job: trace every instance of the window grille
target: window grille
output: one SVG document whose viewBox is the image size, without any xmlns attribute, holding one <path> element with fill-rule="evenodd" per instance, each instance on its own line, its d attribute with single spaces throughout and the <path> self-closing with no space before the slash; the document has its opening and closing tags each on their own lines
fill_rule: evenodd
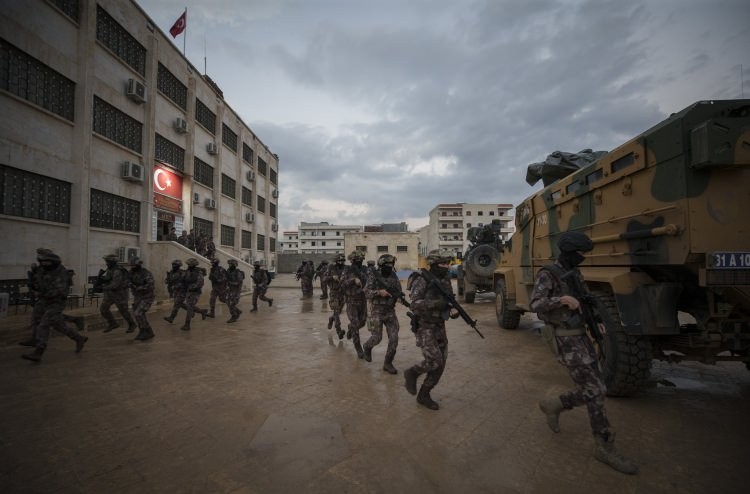
<svg viewBox="0 0 750 494">
<path fill-rule="evenodd" d="M 69 18 L 77 23 L 79 19 L 79 4 L 78 0 L 49 0 L 49 2 L 59 9 L 63 13 L 69 17 Z"/>
<path fill-rule="evenodd" d="M 96 38 L 110 50 L 119 58 L 142 76 L 145 76 L 146 54 L 146 49 L 122 26 L 101 7 L 97 4 L 97 15 Z"/>
<path fill-rule="evenodd" d="M 253 159 L 254 153 L 251 147 L 249 146 L 245 143 L 243 143 L 243 160 L 249 164 L 253 165 Z"/>
<path fill-rule="evenodd" d="M 241 202 L 246 205 L 252 207 L 252 190 L 247 188 L 243 186 L 242 189 L 242 193 Z"/>
<path fill-rule="evenodd" d="M 267 170 L 267 165 L 265 161 L 261 158 L 259 156 L 257 160 L 258 162 L 257 164 L 258 172 L 264 176 L 266 176 Z"/>
<path fill-rule="evenodd" d="M 226 195 L 234 199 L 236 196 L 236 181 L 230 177 L 222 173 L 222 181 L 221 186 L 222 194 Z"/>
<path fill-rule="evenodd" d="M 0 214 L 70 224 L 71 183 L 58 180 L 4 165 L 0 165 Z"/>
<path fill-rule="evenodd" d="M 194 234 L 204 234 L 211 237 L 213 236 L 213 222 L 197 217 L 193 217 L 193 229 L 195 230 Z"/>
<path fill-rule="evenodd" d="M 204 128 L 212 134 L 215 135 L 216 129 L 216 114 L 214 113 L 204 104 L 196 97 L 196 104 L 195 117 L 197 122 L 201 124 Z"/>
<path fill-rule="evenodd" d="M 235 228 L 227 225 L 221 224 L 221 236 L 220 241 L 221 245 L 226 246 L 234 246 L 235 232 Z"/>
<path fill-rule="evenodd" d="M 166 96 L 181 108 L 186 111 L 187 105 L 187 87 L 163 65 L 159 62 L 158 66 L 157 81 L 157 88 Z"/>
<path fill-rule="evenodd" d="M 270 237 L 269 240 L 269 251 L 272 252 L 276 252 L 276 239 L 272 237 Z"/>
<path fill-rule="evenodd" d="M 115 230 L 139 233 L 140 229 L 140 202 L 98 190 L 92 188 L 90 194 L 90 226 Z"/>
<path fill-rule="evenodd" d="M 408 252 L 408 246 L 397 246 L 396 248 L 396 252 Z"/>
<path fill-rule="evenodd" d="M 272 167 L 270 170 L 270 182 L 275 185 L 277 185 L 277 172 Z"/>
<path fill-rule="evenodd" d="M 259 195 L 258 194 L 256 199 L 257 207 L 257 211 L 263 213 L 265 213 L 266 210 L 265 205 L 266 205 L 265 198 Z"/>
<path fill-rule="evenodd" d="M 269 216 L 273 218 L 277 218 L 277 207 L 275 203 L 269 202 Z M 325 235 L 325 231 L 321 234 Z"/>
<path fill-rule="evenodd" d="M 138 153 L 142 152 L 142 124 L 96 96 L 94 96 L 93 121 L 93 131 Z"/>
<path fill-rule="evenodd" d="M 241 248 L 247 249 L 251 249 L 252 247 L 252 232 L 246 230 L 242 230 L 241 233 Z"/>
<path fill-rule="evenodd" d="M 265 250 L 265 236 L 261 234 L 257 234 L 256 250 L 261 251 Z"/>
<path fill-rule="evenodd" d="M 194 172 L 193 176 L 195 181 L 213 189 L 214 185 L 214 168 L 209 165 L 198 158 L 196 156 L 194 159 Z"/>
<path fill-rule="evenodd" d="M 238 143 L 237 134 L 232 131 L 226 124 L 222 124 L 222 141 L 224 145 L 225 145 L 235 153 L 237 152 L 237 147 Z"/>
<path fill-rule="evenodd" d="M 179 146 L 160 135 L 156 133 L 155 138 L 155 158 L 169 164 L 174 167 L 184 172 L 185 150 Z"/>
</svg>

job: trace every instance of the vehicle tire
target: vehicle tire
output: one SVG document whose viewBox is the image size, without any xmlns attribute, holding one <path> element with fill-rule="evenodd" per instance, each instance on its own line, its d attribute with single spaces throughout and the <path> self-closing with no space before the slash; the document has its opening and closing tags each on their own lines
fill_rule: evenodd
<svg viewBox="0 0 750 494">
<path fill-rule="evenodd" d="M 464 299 L 465 303 L 469 304 L 473 304 L 475 301 L 475 296 L 476 292 L 472 291 L 470 292 L 465 292 L 464 295 Z"/>
<path fill-rule="evenodd" d="M 458 295 L 461 296 L 463 295 L 465 290 L 464 285 L 464 281 L 462 278 L 458 278 L 457 281 L 457 287 Z"/>
<path fill-rule="evenodd" d="M 652 359 L 652 350 L 650 340 L 646 337 L 630 335 L 626 334 L 620 323 L 620 319 L 614 296 L 609 291 L 591 291 L 597 297 L 606 311 L 612 324 L 616 328 L 609 328 L 600 349 L 600 364 L 608 396 L 630 396 L 636 393 L 644 387 L 649 379 Z"/>
<path fill-rule="evenodd" d="M 520 323 L 522 311 L 508 309 L 507 292 L 505 282 L 505 280 L 501 279 L 497 281 L 495 292 L 496 294 L 496 315 L 498 324 L 503 328 L 509 330 L 517 329 Z"/>
<path fill-rule="evenodd" d="M 479 277 L 492 277 L 499 259 L 499 252 L 493 246 L 484 244 L 477 246 L 470 250 L 463 261 L 464 269 L 470 271 Z"/>
</svg>

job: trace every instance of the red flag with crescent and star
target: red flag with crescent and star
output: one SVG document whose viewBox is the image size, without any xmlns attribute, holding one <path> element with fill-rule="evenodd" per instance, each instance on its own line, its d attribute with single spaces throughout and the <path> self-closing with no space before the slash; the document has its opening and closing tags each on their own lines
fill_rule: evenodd
<svg viewBox="0 0 750 494">
<path fill-rule="evenodd" d="M 181 15 L 170 29 L 169 31 L 171 35 L 175 38 L 185 30 L 186 26 L 186 19 L 187 9 L 182 15 Z"/>
<path fill-rule="evenodd" d="M 153 175 L 154 183 L 153 188 L 154 192 L 178 199 L 182 199 L 182 178 L 168 168 L 157 165 L 154 168 Z"/>
</svg>

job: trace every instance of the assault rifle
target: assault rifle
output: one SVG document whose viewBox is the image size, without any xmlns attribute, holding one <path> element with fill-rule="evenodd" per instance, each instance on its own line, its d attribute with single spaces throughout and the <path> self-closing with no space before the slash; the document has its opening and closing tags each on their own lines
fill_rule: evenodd
<svg viewBox="0 0 750 494">
<path fill-rule="evenodd" d="M 395 306 L 396 302 L 401 302 L 405 307 L 410 308 L 410 303 L 406 300 L 405 295 L 400 288 L 392 287 L 387 284 L 385 280 L 377 270 L 373 270 L 373 277 L 379 288 L 385 289 L 389 294 L 393 300 L 393 306 Z"/>
<path fill-rule="evenodd" d="M 553 269 L 561 280 L 567 285 L 571 296 L 575 298 L 580 302 L 580 306 L 584 321 L 596 343 L 602 345 L 603 337 L 599 328 L 599 324 L 606 326 L 604 318 L 608 314 L 597 297 L 588 293 L 581 280 L 576 269 L 572 269 L 560 274 L 562 270 L 557 265 L 553 265 Z"/>
<path fill-rule="evenodd" d="M 103 292 L 103 288 L 104 282 L 105 281 L 104 276 L 106 272 L 106 270 L 102 269 L 100 269 L 95 281 L 94 280 L 93 288 L 93 292 L 96 293 L 101 293 Z"/>
<path fill-rule="evenodd" d="M 426 269 L 421 269 L 420 274 L 424 277 L 428 284 L 428 286 L 432 286 L 438 290 L 448 304 L 450 308 L 457 310 L 460 317 L 470 326 L 475 330 L 480 337 L 484 339 L 483 335 L 476 326 L 477 320 L 473 320 L 463 308 L 456 300 L 453 294 L 445 290 L 438 279 Z"/>
</svg>

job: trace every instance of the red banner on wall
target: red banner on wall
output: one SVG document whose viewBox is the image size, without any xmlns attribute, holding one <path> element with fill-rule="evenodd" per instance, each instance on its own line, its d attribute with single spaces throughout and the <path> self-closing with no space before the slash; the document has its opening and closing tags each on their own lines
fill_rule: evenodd
<svg viewBox="0 0 750 494">
<path fill-rule="evenodd" d="M 177 199 L 176 199 L 156 193 L 154 193 L 154 207 L 160 209 L 169 211 L 177 213 L 182 213 L 182 201 Z"/>
<path fill-rule="evenodd" d="M 156 193 L 168 196 L 177 199 L 182 199 L 182 177 L 177 174 L 168 168 L 155 164 L 153 174 L 153 191 Z"/>
</svg>

